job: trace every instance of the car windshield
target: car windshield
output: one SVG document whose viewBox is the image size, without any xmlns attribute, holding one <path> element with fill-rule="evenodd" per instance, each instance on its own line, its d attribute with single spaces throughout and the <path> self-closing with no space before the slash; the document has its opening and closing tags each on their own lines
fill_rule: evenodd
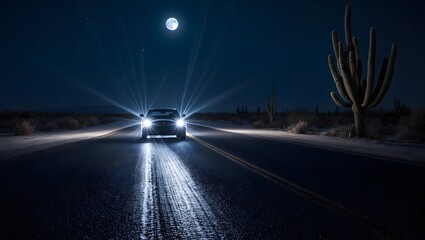
<svg viewBox="0 0 425 240">
<path fill-rule="evenodd" d="M 147 117 L 152 118 L 178 118 L 179 116 L 178 112 L 175 110 L 163 110 L 157 109 L 159 110 L 150 110 L 147 115 Z"/>
</svg>

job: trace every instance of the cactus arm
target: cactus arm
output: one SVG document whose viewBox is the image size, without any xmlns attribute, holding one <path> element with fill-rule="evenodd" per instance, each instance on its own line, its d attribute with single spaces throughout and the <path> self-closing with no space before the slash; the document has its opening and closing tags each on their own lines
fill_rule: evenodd
<svg viewBox="0 0 425 240">
<path fill-rule="evenodd" d="M 361 101 L 359 98 L 361 94 L 359 91 L 361 91 L 361 76 L 358 76 L 357 73 L 357 69 L 356 67 L 357 65 L 355 53 L 354 51 L 349 51 L 349 55 L 348 53 L 349 58 L 350 74 L 354 87 L 355 97 L 357 97 L 356 101 L 358 102 Z"/>
<path fill-rule="evenodd" d="M 352 104 L 345 102 L 339 98 L 335 92 L 332 92 L 330 93 L 333 100 L 337 105 L 343 108 L 350 108 Z"/>
<path fill-rule="evenodd" d="M 361 77 L 362 75 L 362 69 L 360 53 L 357 38 L 355 37 L 353 37 L 353 44 L 355 53 L 356 61 L 356 73 L 358 77 Z"/>
<path fill-rule="evenodd" d="M 345 18 L 345 30 L 346 44 L 349 51 L 352 45 L 351 28 L 351 7 L 348 3 L 346 7 Z"/>
<path fill-rule="evenodd" d="M 369 104 L 368 102 L 369 106 L 371 102 L 374 101 L 374 100 L 378 94 L 380 89 L 382 88 L 382 85 L 385 78 L 385 74 L 387 70 L 388 64 L 388 59 L 386 58 L 385 57 L 382 61 L 380 71 L 378 78 L 378 81 L 372 95 L 372 99 L 371 97 Z"/>
<path fill-rule="evenodd" d="M 338 96 L 335 92 L 331 92 L 331 96 L 334 102 L 339 106 L 345 108 L 351 107 L 354 116 L 356 135 L 363 138 L 365 130 L 365 111 L 369 108 L 374 107 L 381 102 L 389 87 L 392 79 L 397 51 L 397 45 L 393 43 L 389 59 L 384 58 L 381 67 L 376 86 L 374 82 L 375 75 L 376 47 L 376 31 L 373 26 L 370 30 L 369 48 L 366 78 L 362 78 L 362 65 L 357 38 L 352 38 L 351 27 L 351 5 L 346 4 L 344 24 L 346 47 L 344 51 L 342 42 L 337 39 L 336 31 L 332 31 L 332 44 L 336 59 L 336 68 L 333 56 L 328 56 L 329 67 L 334 81 L 340 96 Z M 398 101 L 394 101 L 395 106 Z"/>
<path fill-rule="evenodd" d="M 337 36 L 337 34 L 335 30 L 333 30 L 332 33 L 332 43 L 334 51 L 335 56 L 338 56 L 339 55 L 338 50 L 338 41 L 339 43 Z"/>
<path fill-rule="evenodd" d="M 364 107 L 368 105 L 371 96 L 374 83 L 375 67 L 376 44 L 376 31 L 374 27 L 373 26 L 370 30 L 369 54 L 368 61 L 367 86 L 366 84 L 365 96 L 363 100 L 362 106 Z"/>
<path fill-rule="evenodd" d="M 353 37 L 352 42 L 353 40 L 353 47 L 352 51 L 354 56 L 354 59 L 351 60 L 355 62 L 352 63 L 354 69 L 352 70 L 353 74 L 353 79 L 357 80 L 356 81 L 356 83 L 357 91 L 361 90 L 361 63 L 360 56 L 357 39 L 356 37 Z"/>
<path fill-rule="evenodd" d="M 343 57 L 342 56 L 342 42 L 339 42 L 339 52 L 340 56 L 338 58 L 338 65 L 339 71 L 343 80 L 344 85 L 347 93 L 350 98 L 352 103 L 357 103 L 356 92 L 355 94 L 353 83 L 349 77 L 346 72 L 347 71 L 346 68 Z"/>
<path fill-rule="evenodd" d="M 351 79 L 356 79 L 356 57 L 354 52 L 353 51 L 349 51 L 348 55 L 349 59 L 349 63 L 350 73 Z M 356 80 L 356 87 L 358 82 Z"/>
<path fill-rule="evenodd" d="M 337 71 L 336 67 L 334 63 L 333 57 L 330 55 L 329 54 L 328 59 L 329 67 L 336 86 L 339 93 L 343 98 L 346 101 L 351 103 L 351 101 L 346 91 L 341 79 L 338 74 Z"/>
<path fill-rule="evenodd" d="M 388 66 L 386 70 L 385 77 L 383 81 L 382 86 L 379 91 L 372 103 L 368 106 L 370 107 L 374 107 L 380 103 L 388 89 L 390 85 L 394 70 L 396 56 L 397 54 L 397 47 L 396 43 L 393 43 L 391 49 L 390 58 Z"/>
<path fill-rule="evenodd" d="M 345 67 L 343 62 L 342 61 L 344 60 L 339 59 L 339 70 L 341 74 L 345 88 L 346 91 L 352 103 L 355 103 L 356 101 L 355 95 L 354 94 L 353 85 L 350 80 L 346 73 Z"/>
</svg>

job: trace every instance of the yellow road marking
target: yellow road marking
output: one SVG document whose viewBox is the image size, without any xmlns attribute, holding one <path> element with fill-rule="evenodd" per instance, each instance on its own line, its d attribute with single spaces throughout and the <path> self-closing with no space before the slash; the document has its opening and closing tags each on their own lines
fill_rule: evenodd
<svg viewBox="0 0 425 240">
<path fill-rule="evenodd" d="M 402 239 L 405 237 L 391 231 L 385 227 L 375 222 L 366 216 L 349 209 L 338 203 L 332 201 L 324 197 L 298 185 L 286 179 L 248 162 L 223 150 L 200 139 L 189 133 L 188 132 L 187 136 L 206 147 L 230 160 L 255 173 L 285 188 L 290 190 L 300 196 L 313 201 L 321 206 L 334 211 L 341 215 L 349 218 L 355 222 L 364 226 L 371 230 L 376 234 L 381 236 L 383 235 L 387 237 L 387 239 Z"/>
</svg>

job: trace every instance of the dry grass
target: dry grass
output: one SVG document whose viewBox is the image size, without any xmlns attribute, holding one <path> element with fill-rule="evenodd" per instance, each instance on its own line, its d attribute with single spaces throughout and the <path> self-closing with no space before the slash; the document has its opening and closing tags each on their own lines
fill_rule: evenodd
<svg viewBox="0 0 425 240">
<path fill-rule="evenodd" d="M 286 124 L 289 125 L 297 125 L 298 123 L 303 121 L 309 123 L 316 126 L 319 121 L 319 117 L 314 114 L 310 113 L 288 113 L 286 117 Z"/>
<path fill-rule="evenodd" d="M 425 109 L 421 109 L 421 110 L 414 111 L 410 116 L 406 116 L 401 118 L 398 127 L 397 136 L 396 134 L 396 139 L 405 140 L 417 140 L 424 141 L 425 139 Z"/>
<path fill-rule="evenodd" d="M 73 130 L 81 128 L 80 127 L 80 125 L 78 120 L 71 118 L 66 118 L 64 121 L 65 128 L 69 130 Z"/>
<path fill-rule="evenodd" d="M 0 115 L 0 127 L 1 131 L 13 133 L 17 135 L 28 135 L 33 133 L 36 131 L 49 131 L 68 130 L 76 129 L 110 123 L 117 119 L 114 117 L 130 118 L 126 115 L 93 114 L 79 114 L 57 113 L 42 113 L 20 112 L 2 112 Z"/>
<path fill-rule="evenodd" d="M 300 121 L 292 128 L 292 132 L 296 134 L 303 134 L 307 133 L 307 131 L 309 127 L 309 123 L 306 121 Z"/>
<path fill-rule="evenodd" d="M 77 121 L 78 119 L 79 124 L 82 128 L 86 127 L 95 126 L 99 124 L 99 121 L 97 117 L 93 116 L 84 116 L 82 117 L 78 117 Z"/>
<path fill-rule="evenodd" d="M 253 127 L 257 129 L 261 129 L 265 127 L 265 125 L 263 121 L 262 120 L 259 120 L 255 121 L 252 123 Z"/>
<path fill-rule="evenodd" d="M 294 110 L 294 111 L 282 113 L 276 113 L 274 124 L 268 124 L 268 116 L 265 112 L 257 113 L 247 113 L 243 115 L 234 113 L 201 113 L 191 116 L 192 119 L 207 120 L 216 120 L 229 121 L 234 123 L 247 122 L 252 123 L 253 128 L 277 128 L 284 129 L 289 126 L 287 129 L 292 132 L 296 132 L 296 126 L 299 122 L 303 121 L 308 123 L 308 130 L 318 132 L 325 131 L 320 134 L 331 136 L 345 137 L 349 138 L 355 136 L 354 118 L 350 111 L 336 113 L 321 113 L 317 114 L 303 110 Z M 425 141 L 425 109 L 423 110 L 415 111 L 409 116 L 402 116 L 393 112 L 371 111 L 367 111 L 366 130 L 366 138 L 383 139 L 389 138 L 393 139 L 408 140 Z"/>
<path fill-rule="evenodd" d="M 22 120 L 17 122 L 14 127 L 14 131 L 15 135 L 32 135 L 35 129 L 35 124 L 30 121 L 26 120 Z"/>
<path fill-rule="evenodd" d="M 342 137 L 350 137 L 355 135 L 355 128 L 354 124 L 350 124 L 346 125 L 343 125 L 332 128 L 326 132 L 323 134 L 327 136 Z"/>
<path fill-rule="evenodd" d="M 384 127 L 380 120 L 376 119 L 372 120 L 368 120 L 366 123 L 366 129 L 365 136 L 368 138 L 376 139 L 380 139 L 381 138 Z"/>
</svg>

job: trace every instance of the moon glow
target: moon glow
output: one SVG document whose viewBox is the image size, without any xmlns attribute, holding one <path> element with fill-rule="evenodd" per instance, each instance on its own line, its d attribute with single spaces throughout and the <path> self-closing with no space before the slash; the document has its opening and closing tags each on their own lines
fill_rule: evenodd
<svg viewBox="0 0 425 240">
<path fill-rule="evenodd" d="M 178 28 L 178 23 L 177 19 L 173 18 L 169 18 L 168 20 L 167 18 L 166 25 L 167 29 L 174 31 L 175 30 Z"/>
</svg>

